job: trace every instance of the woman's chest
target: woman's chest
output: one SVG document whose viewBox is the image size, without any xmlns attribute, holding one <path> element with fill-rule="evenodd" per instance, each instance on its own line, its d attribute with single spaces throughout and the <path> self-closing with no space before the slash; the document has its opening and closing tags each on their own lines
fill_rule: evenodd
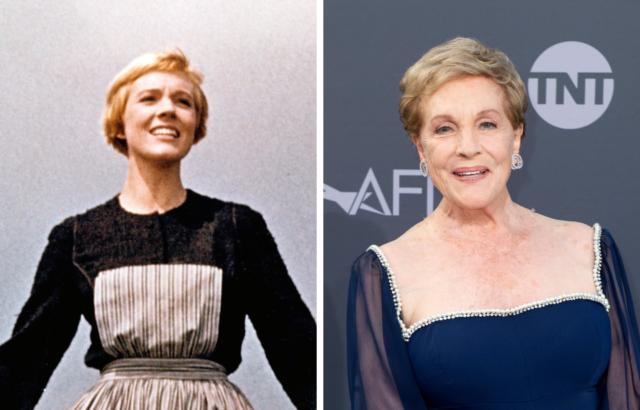
<svg viewBox="0 0 640 410">
<path fill-rule="evenodd" d="M 216 221 L 209 222 L 189 223 L 170 216 L 157 215 L 136 218 L 126 215 L 103 223 L 78 223 L 74 247 L 74 263 L 87 274 L 92 281 L 103 271 L 128 266 L 139 266 L 159 264 L 183 264 L 216 266 L 226 271 L 233 265 L 235 239 L 231 236 L 234 231 Z"/>
<path fill-rule="evenodd" d="M 445 247 L 426 255 L 424 259 L 414 258 L 404 258 L 393 265 L 398 288 L 403 300 L 403 318 L 410 324 L 421 319 L 435 314 L 459 310 L 476 309 L 506 309 L 536 301 L 572 293 L 587 293 L 596 294 L 592 261 L 567 252 L 563 255 L 556 252 L 542 253 L 534 257 L 535 249 L 531 252 L 524 250 L 516 254 L 499 254 L 466 252 L 462 249 L 456 252 Z"/>
<path fill-rule="evenodd" d="M 465 406 L 494 403 L 510 404 L 517 409 L 516 403 L 571 403 L 570 408 L 589 408 L 597 402 L 597 393 L 594 387 L 606 369 L 611 351 L 610 323 L 605 308 L 600 304 L 584 300 L 573 300 L 536 309 L 505 317 L 460 317 L 433 323 L 414 332 L 407 346 L 413 369 L 427 404 L 434 407 Z M 585 407 L 575 407 L 579 400 L 585 400 Z"/>
</svg>

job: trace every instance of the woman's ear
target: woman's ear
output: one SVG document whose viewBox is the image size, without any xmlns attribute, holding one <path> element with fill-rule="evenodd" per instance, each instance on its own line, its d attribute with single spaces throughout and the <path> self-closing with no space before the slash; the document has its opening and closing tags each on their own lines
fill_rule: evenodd
<svg viewBox="0 0 640 410">
<path fill-rule="evenodd" d="M 421 160 L 426 160 L 426 157 L 424 153 L 424 149 L 423 147 L 420 139 L 419 136 L 413 135 L 411 138 L 415 146 L 416 146 Z"/>
<path fill-rule="evenodd" d="M 522 139 L 522 135 L 524 131 L 524 124 L 520 124 L 514 131 L 515 131 L 514 138 L 514 153 L 519 155 L 519 151 Z"/>
</svg>

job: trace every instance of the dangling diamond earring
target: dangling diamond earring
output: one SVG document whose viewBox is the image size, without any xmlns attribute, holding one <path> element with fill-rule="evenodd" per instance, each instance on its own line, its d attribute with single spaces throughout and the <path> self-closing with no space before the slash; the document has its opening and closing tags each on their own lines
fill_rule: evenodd
<svg viewBox="0 0 640 410">
<path fill-rule="evenodd" d="M 518 154 L 513 154 L 512 156 L 512 160 L 511 169 L 513 170 L 517 170 L 522 168 L 523 166 L 523 161 L 522 157 Z"/>
<path fill-rule="evenodd" d="M 423 177 L 428 177 L 429 173 L 428 165 L 426 161 L 425 160 L 421 160 L 420 162 L 420 166 L 419 167 Z"/>
</svg>

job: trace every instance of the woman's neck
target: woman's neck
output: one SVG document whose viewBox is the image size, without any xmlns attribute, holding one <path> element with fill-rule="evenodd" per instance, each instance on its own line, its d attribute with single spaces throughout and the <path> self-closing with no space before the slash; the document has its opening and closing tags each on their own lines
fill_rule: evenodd
<svg viewBox="0 0 640 410">
<path fill-rule="evenodd" d="M 186 191 L 182 184 L 180 173 L 180 162 L 163 166 L 156 164 L 149 164 L 130 157 L 128 173 L 124 187 L 119 197 L 119 201 L 122 208 L 129 212 L 139 214 L 164 213 L 181 205 L 186 199 Z"/>
<path fill-rule="evenodd" d="M 514 203 L 507 192 L 504 197 L 485 207 L 477 209 L 465 209 L 444 198 L 427 222 L 433 223 L 447 230 L 454 229 L 463 235 L 486 234 L 496 234 L 501 235 L 518 234 L 524 231 L 529 231 L 534 221 L 532 212 Z"/>
</svg>

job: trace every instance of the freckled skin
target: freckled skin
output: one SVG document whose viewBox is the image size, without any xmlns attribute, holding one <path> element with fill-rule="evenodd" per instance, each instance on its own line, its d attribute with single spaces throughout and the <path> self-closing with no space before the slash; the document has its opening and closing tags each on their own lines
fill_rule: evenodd
<svg viewBox="0 0 640 410">
<path fill-rule="evenodd" d="M 421 157 L 427 161 L 434 184 L 443 195 L 443 200 L 435 211 L 396 240 L 381 247 L 396 277 L 403 304 L 402 316 L 407 325 L 435 314 L 458 310 L 495 308 L 504 309 L 547 298 L 575 292 L 597 293 L 591 274 L 594 261 L 593 246 L 593 229 L 580 223 L 553 220 L 521 207 L 512 201 L 505 185 L 511 172 L 511 155 L 519 151 L 522 127 L 512 127 L 505 112 L 502 89 L 491 80 L 473 76 L 448 82 L 422 104 L 424 123 L 420 135 L 413 138 Z M 488 170 L 476 182 L 461 181 L 453 172 L 460 167 L 481 167 Z"/>
</svg>

